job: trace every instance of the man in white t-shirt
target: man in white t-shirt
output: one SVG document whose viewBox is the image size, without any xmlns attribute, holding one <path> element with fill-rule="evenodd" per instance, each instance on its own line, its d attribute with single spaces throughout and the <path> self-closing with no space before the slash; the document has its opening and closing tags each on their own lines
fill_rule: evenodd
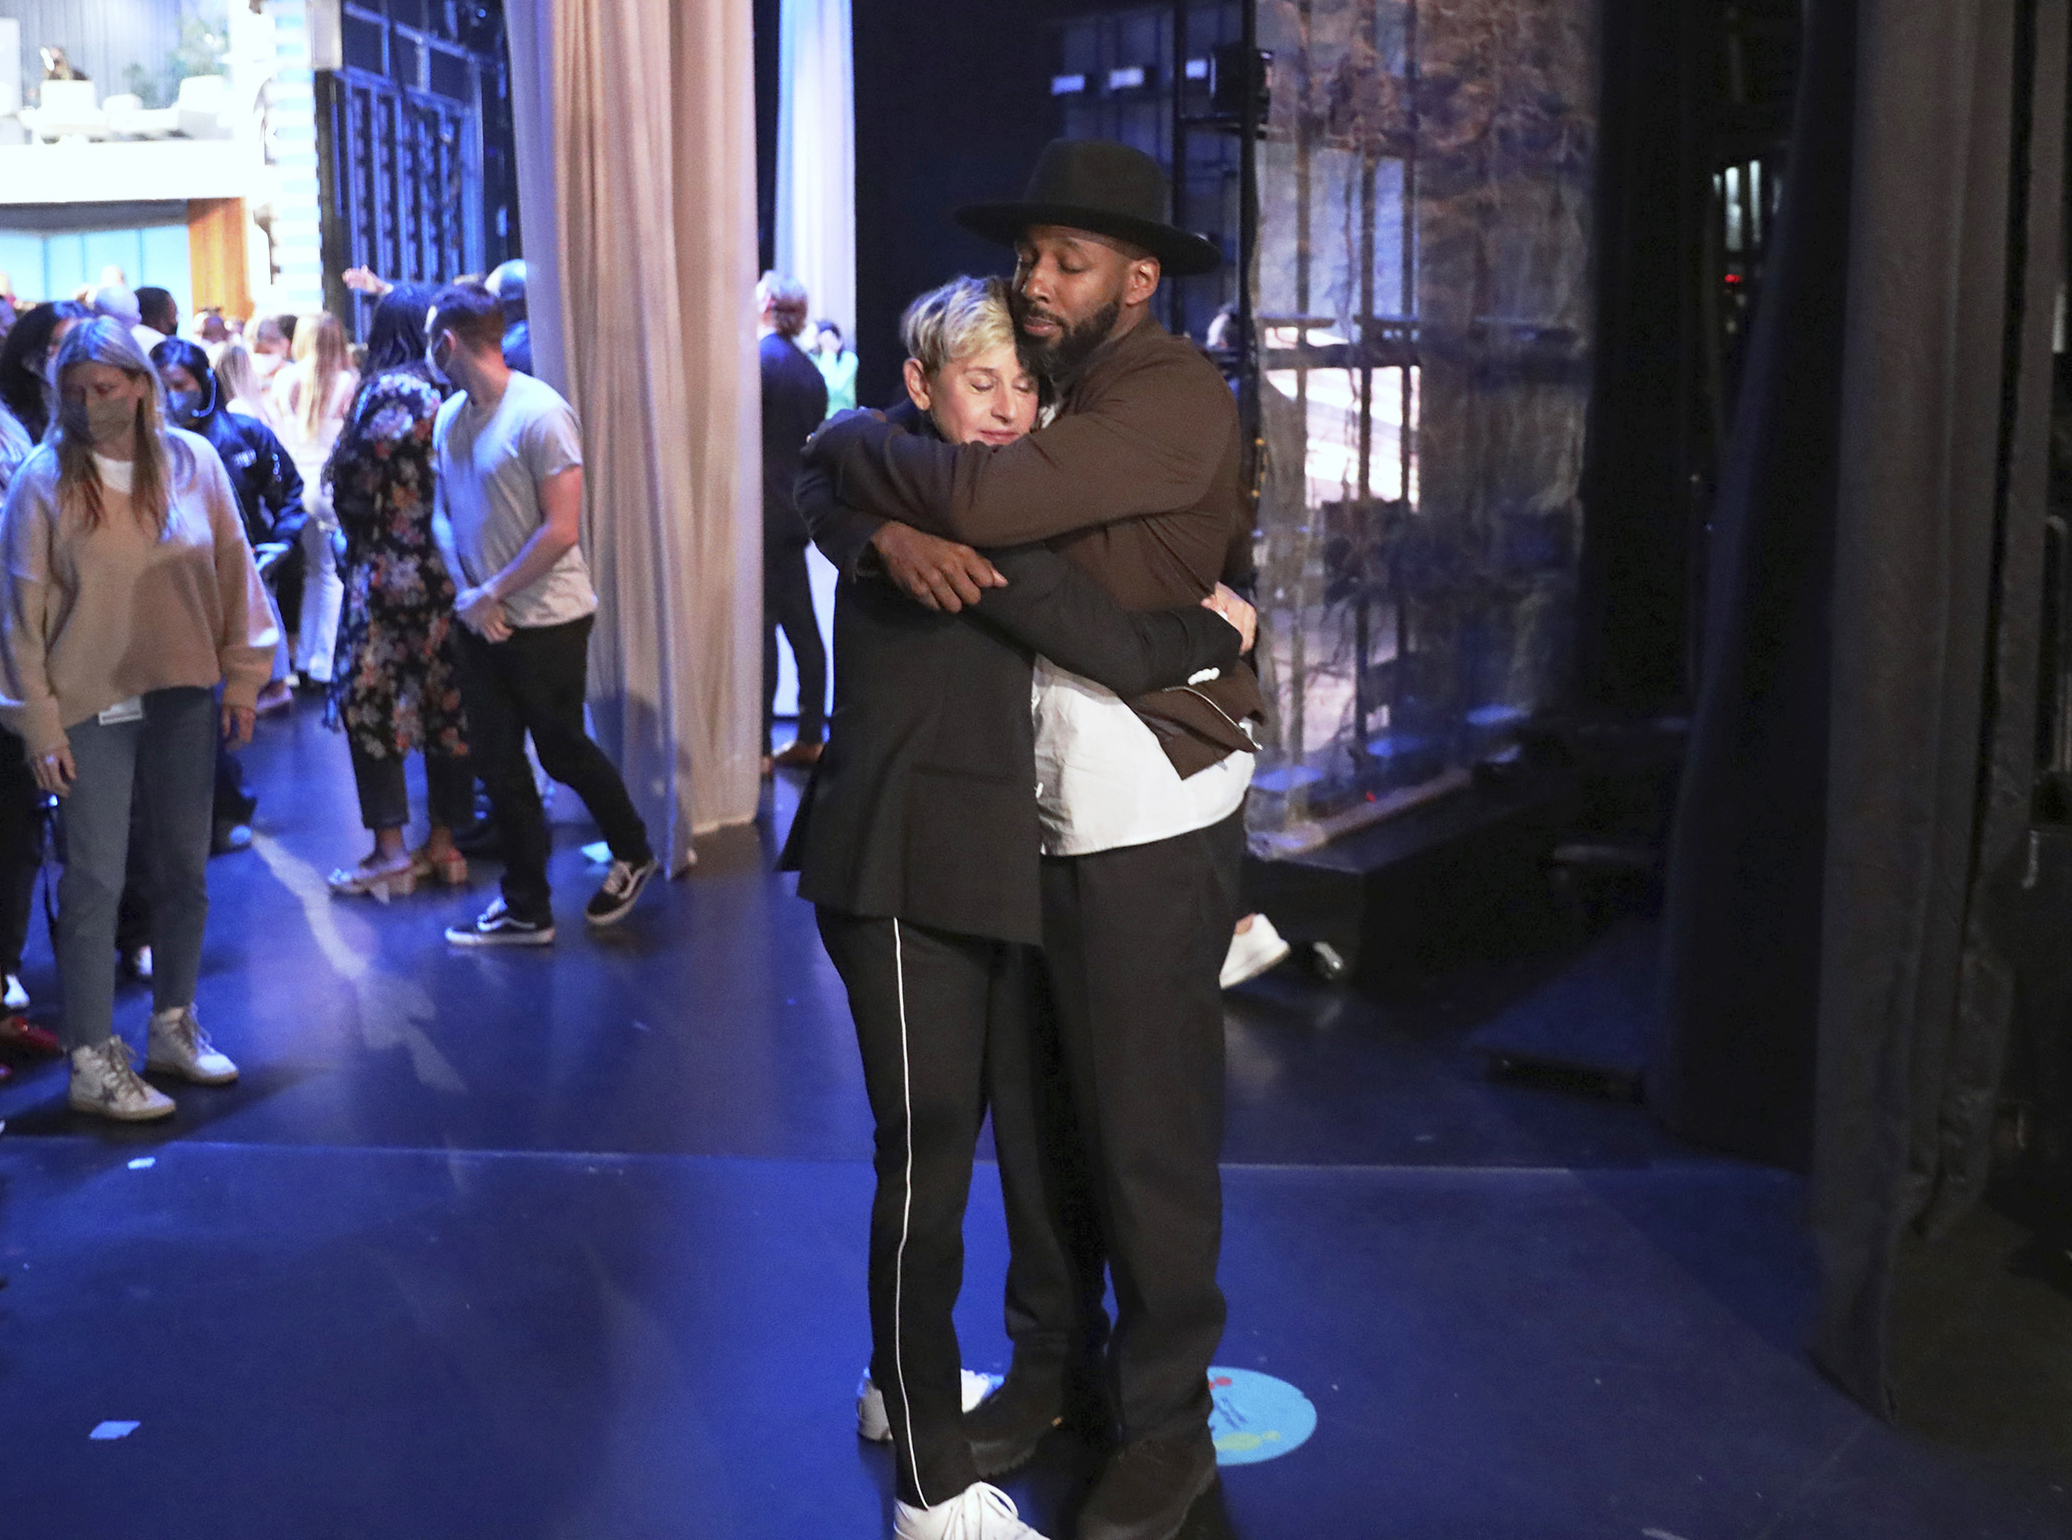
<svg viewBox="0 0 2072 1540">
<path fill-rule="evenodd" d="M 621 776 L 583 727 L 588 642 L 598 604 L 579 542 L 582 507 L 582 448 L 575 411 L 550 385 L 507 367 L 500 347 L 506 324 L 500 304 L 479 282 L 442 288 L 429 315 L 427 363 L 461 390 L 442 406 L 433 429 L 437 500 L 433 531 L 456 584 L 456 650 L 472 758 L 490 796 L 506 847 L 502 895 L 472 924 L 447 929 L 447 940 L 460 945 L 545 945 L 555 936 L 546 867 L 551 838 L 523 746 L 529 732 L 546 773 L 575 790 L 596 820 L 614 855 L 610 873 L 585 910 L 592 926 L 612 925 L 629 911 L 659 866 Z"/>
</svg>

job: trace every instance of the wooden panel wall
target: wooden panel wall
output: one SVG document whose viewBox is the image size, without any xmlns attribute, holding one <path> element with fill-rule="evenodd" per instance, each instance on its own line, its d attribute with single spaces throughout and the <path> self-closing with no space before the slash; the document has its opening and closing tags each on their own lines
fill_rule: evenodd
<svg viewBox="0 0 2072 1540">
<path fill-rule="evenodd" d="M 226 316 L 249 317 L 252 307 L 247 261 L 246 233 L 248 226 L 244 202 L 240 199 L 195 199 L 188 202 L 188 235 L 193 311 L 219 305 Z"/>
</svg>

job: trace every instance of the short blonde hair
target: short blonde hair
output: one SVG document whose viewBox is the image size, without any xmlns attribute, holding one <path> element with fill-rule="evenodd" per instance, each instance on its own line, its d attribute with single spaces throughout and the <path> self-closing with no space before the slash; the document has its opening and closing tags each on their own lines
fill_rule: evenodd
<svg viewBox="0 0 2072 1540">
<path fill-rule="evenodd" d="M 934 378 L 947 364 L 1002 344 L 1013 345 L 1017 339 L 1008 299 L 1009 291 L 1006 279 L 961 277 L 916 298 L 902 317 L 901 336 L 910 357 L 919 363 L 927 375 Z"/>
</svg>

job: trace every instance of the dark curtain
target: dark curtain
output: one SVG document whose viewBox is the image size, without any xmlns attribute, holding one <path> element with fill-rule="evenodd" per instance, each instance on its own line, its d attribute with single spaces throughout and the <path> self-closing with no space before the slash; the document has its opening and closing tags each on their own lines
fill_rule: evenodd
<svg viewBox="0 0 2072 1540">
<path fill-rule="evenodd" d="M 1692 543 L 1690 474 L 1698 463 L 1697 404 L 1704 373 L 1699 287 L 1709 192 L 1696 134 L 1706 101 L 1703 41 L 1717 22 L 1705 6 L 1646 0 L 1604 0 L 1594 244 L 1599 322 L 1583 485 L 1585 527 L 1580 576 L 1577 673 L 1584 698 L 1595 705 L 1633 710 L 1685 709 L 1688 703 L 1687 586 Z"/>
<path fill-rule="evenodd" d="M 2053 320 L 2061 267 L 2066 48 L 2065 0 L 1863 0 L 1858 45 L 1860 92 L 1836 544 L 1831 761 L 1812 1218 L 1824 1276 L 1817 1358 L 1860 1401 L 1887 1410 L 1887 1315 L 1899 1239 L 1909 1224 L 1931 1231 L 1961 1214 L 1981 1193 L 2022 956 L 2001 939 L 2022 884 L 2031 813 Z"/>
<path fill-rule="evenodd" d="M 2012 1012 L 2030 956 L 2014 942 L 2030 837 L 2053 311 L 2061 268 L 2067 0 L 1812 0 L 1784 202 L 1721 486 L 1692 751 L 1670 870 L 1665 1010 L 1648 1089 L 1660 1115 L 1689 1136 L 1813 1172 L 1811 1215 L 1823 1277 L 1815 1357 L 1856 1398 L 1889 1413 L 1887 1316 L 1900 1240 L 1910 1225 L 1930 1233 L 1961 1215 L 1983 1189 Z"/>
<path fill-rule="evenodd" d="M 1705 617 L 1691 736 L 1673 838 L 1665 905 L 1664 1003 L 1646 1077 L 1650 1104 L 1668 1125 L 1693 1140 L 1801 1170 L 1811 1159 L 1822 866 L 1827 792 L 1830 657 L 1829 600 L 1832 585 L 1855 80 L 1857 0 L 1813 0 L 1807 13 L 1783 202 L 1768 252 L 1712 521 Z"/>
</svg>

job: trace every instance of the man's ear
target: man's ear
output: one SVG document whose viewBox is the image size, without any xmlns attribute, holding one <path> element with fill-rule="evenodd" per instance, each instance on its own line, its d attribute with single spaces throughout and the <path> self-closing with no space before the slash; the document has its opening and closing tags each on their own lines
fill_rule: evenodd
<svg viewBox="0 0 2072 1540">
<path fill-rule="evenodd" d="M 1131 260 L 1126 272 L 1124 303 L 1132 307 L 1147 304 L 1156 293 L 1160 285 L 1162 269 L 1159 259 L 1154 256 L 1145 255 Z"/>
<path fill-rule="evenodd" d="M 926 373 L 919 361 L 909 358 L 904 365 L 904 381 L 909 398 L 918 409 L 925 413 L 932 410 L 932 398 Z"/>
</svg>

